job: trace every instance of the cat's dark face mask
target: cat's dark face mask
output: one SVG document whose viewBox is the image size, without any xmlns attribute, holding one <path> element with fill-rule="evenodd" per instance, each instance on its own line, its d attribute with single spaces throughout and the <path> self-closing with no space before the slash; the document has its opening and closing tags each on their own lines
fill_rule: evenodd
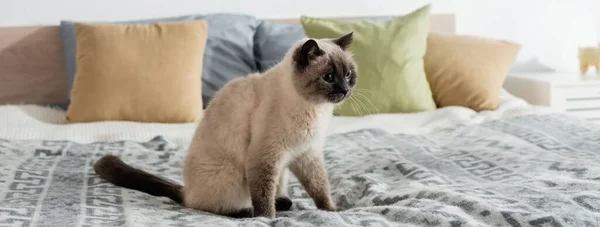
<svg viewBox="0 0 600 227">
<path fill-rule="evenodd" d="M 301 95 L 308 100 L 319 103 L 324 102 L 335 103 L 337 104 L 350 97 L 357 80 L 356 65 L 347 49 L 352 42 L 352 32 L 337 39 L 332 39 L 330 43 L 323 43 L 327 46 L 320 47 L 316 40 L 309 39 L 296 50 L 294 55 L 295 71 L 294 81 L 296 88 Z"/>
</svg>

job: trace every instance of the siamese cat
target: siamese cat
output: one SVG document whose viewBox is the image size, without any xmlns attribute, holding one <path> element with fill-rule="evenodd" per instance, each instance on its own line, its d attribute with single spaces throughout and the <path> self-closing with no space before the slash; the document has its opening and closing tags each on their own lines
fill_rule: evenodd
<svg viewBox="0 0 600 227">
<path fill-rule="evenodd" d="M 320 210 L 337 211 L 336 205 L 332 200 L 322 152 L 328 127 L 334 108 L 350 96 L 357 80 L 357 66 L 348 48 L 353 40 L 353 32 L 340 37 L 329 39 L 303 39 L 293 45 L 280 62 L 262 74 L 256 73 L 231 81 L 219 91 L 209 104 L 193 136 L 184 164 L 184 185 L 180 185 L 128 165 L 115 156 L 108 155 L 95 162 L 94 169 L 100 177 L 116 185 L 141 191 L 156 196 L 165 196 L 189 208 L 236 218 L 261 217 L 274 218 L 276 211 L 289 210 L 293 204 L 287 193 L 287 170 L 294 174 Z"/>
</svg>

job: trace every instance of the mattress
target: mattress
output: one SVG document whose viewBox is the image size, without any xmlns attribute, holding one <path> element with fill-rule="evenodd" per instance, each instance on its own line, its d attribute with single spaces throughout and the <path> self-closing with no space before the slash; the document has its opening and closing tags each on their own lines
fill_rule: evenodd
<svg viewBox="0 0 600 227">
<path fill-rule="evenodd" d="M 53 108 L 34 105 L 0 105 L 0 138 L 9 139 L 32 140 L 40 139 L 51 140 L 68 140 L 81 143 L 89 143 L 102 141 L 129 140 L 140 142 L 148 141 L 157 135 L 161 135 L 178 144 L 184 144 L 188 142 L 194 132 L 196 125 L 192 123 L 182 124 L 166 124 L 123 122 L 105 122 L 64 124 L 66 112 L 58 108 Z M 491 111 L 476 112 L 470 109 L 462 107 L 447 107 L 438 109 L 434 111 L 406 114 L 379 114 L 362 117 L 334 117 L 331 123 L 328 134 L 333 134 L 352 131 L 367 128 L 377 128 L 393 133 L 407 133 L 414 134 L 431 132 L 439 128 L 460 124 L 477 124 L 487 121 L 512 116 L 552 111 L 543 107 L 531 106 L 521 99 L 514 96 L 502 89 L 499 109 Z"/>
<path fill-rule="evenodd" d="M 330 128 L 324 153 L 333 199 L 342 211 L 328 212 L 317 210 L 295 177 L 290 177 L 289 193 L 293 201 L 292 211 L 278 212 L 275 219 L 257 218 L 233 219 L 184 208 L 166 199 L 115 186 L 98 178 L 91 167 L 95 160 L 106 154 L 118 155 L 127 163 L 181 183 L 181 164 L 196 124 L 159 124 L 120 122 L 110 122 L 63 125 L 64 111 L 36 106 L 0 106 L 0 225 L 5 226 L 287 226 L 598 226 L 600 218 L 600 126 L 541 107 L 532 106 L 504 91 L 501 104 L 497 110 L 478 113 L 465 108 L 449 107 L 429 112 L 406 114 L 381 114 L 363 117 L 335 117 Z"/>
</svg>

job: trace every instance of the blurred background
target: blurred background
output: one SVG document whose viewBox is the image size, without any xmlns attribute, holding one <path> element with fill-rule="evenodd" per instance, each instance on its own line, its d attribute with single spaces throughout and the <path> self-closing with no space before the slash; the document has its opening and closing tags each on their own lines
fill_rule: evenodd
<svg viewBox="0 0 600 227">
<path fill-rule="evenodd" d="M 578 47 L 597 46 L 600 41 L 600 0 L 440 0 L 436 1 L 406 0 L 306 0 L 299 1 L 285 0 L 221 0 L 217 1 L 199 0 L 78 0 L 0 0 L 0 26 L 45 25 L 56 25 L 62 19 L 85 21 L 111 21 L 171 16 L 185 14 L 225 12 L 250 14 L 260 18 L 296 18 L 302 15 L 325 17 L 397 15 L 407 13 L 427 3 L 433 3 L 433 13 L 452 13 L 456 15 L 457 33 L 477 35 L 512 40 L 522 44 L 522 49 L 511 71 L 515 72 L 557 71 L 562 72 L 578 72 Z"/>
</svg>

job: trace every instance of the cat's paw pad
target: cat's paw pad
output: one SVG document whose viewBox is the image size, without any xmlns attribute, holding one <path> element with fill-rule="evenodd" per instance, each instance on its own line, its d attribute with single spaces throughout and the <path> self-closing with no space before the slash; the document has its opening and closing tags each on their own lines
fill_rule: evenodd
<svg viewBox="0 0 600 227">
<path fill-rule="evenodd" d="M 286 197 L 278 197 L 277 199 L 276 197 L 275 206 L 277 211 L 287 211 L 291 209 L 293 203 L 292 202 L 290 198 Z"/>
</svg>

